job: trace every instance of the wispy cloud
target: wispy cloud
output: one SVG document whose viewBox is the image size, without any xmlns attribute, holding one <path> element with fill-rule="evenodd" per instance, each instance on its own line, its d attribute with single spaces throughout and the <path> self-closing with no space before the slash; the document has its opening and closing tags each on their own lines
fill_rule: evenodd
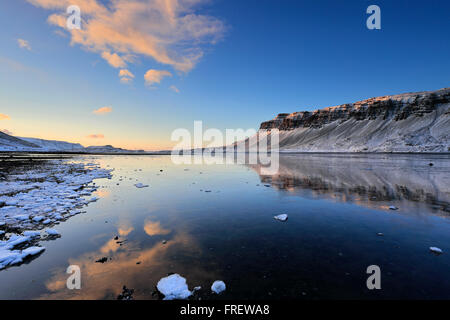
<svg viewBox="0 0 450 320">
<path fill-rule="evenodd" d="M 171 90 L 177 93 L 180 93 L 180 91 L 175 85 L 171 85 L 170 88 Z"/>
<path fill-rule="evenodd" d="M 126 65 L 125 61 L 118 55 L 116 53 L 110 54 L 112 53 L 106 51 L 101 53 L 102 58 L 106 60 L 109 64 L 115 68 L 124 68 Z"/>
<path fill-rule="evenodd" d="M 77 0 L 76 4 L 81 8 L 83 22 L 81 30 L 71 30 L 71 45 L 78 44 L 83 48 L 98 53 L 114 67 L 119 68 L 125 68 L 128 56 L 141 56 L 153 58 L 156 62 L 171 66 L 178 71 L 187 72 L 191 70 L 202 56 L 206 45 L 214 44 L 222 38 L 225 30 L 224 23 L 217 18 L 197 13 L 197 7 L 209 0 L 116 0 L 107 2 L 96 0 Z M 69 5 L 73 4 L 73 0 L 26 0 L 34 5 L 51 10 L 59 9 L 64 12 L 51 14 L 48 19 L 49 23 L 66 29 L 66 19 L 65 10 Z"/>
<path fill-rule="evenodd" d="M 0 120 L 10 120 L 10 117 L 8 115 L 4 114 L 1 114 L 0 112 Z"/>
<path fill-rule="evenodd" d="M 109 113 L 111 113 L 113 109 L 109 106 L 105 106 L 93 111 L 94 114 L 101 115 Z"/>
<path fill-rule="evenodd" d="M 129 70 L 125 69 L 121 69 L 119 72 L 119 77 L 121 82 L 124 83 L 128 83 L 132 81 L 135 77 Z"/>
<path fill-rule="evenodd" d="M 158 70 L 150 69 L 152 70 L 148 70 L 145 74 L 144 77 L 146 84 L 151 86 L 152 85 L 156 83 L 160 83 L 163 78 L 166 77 L 171 77 L 172 75 L 169 71 L 163 70 Z"/>
<path fill-rule="evenodd" d="M 31 51 L 32 49 L 28 41 L 20 38 L 16 40 L 18 41 L 17 42 L 20 48 L 23 48 L 28 50 Z"/>
<path fill-rule="evenodd" d="M 91 134 L 87 136 L 87 138 L 94 139 L 102 139 L 106 137 L 102 134 Z"/>
</svg>

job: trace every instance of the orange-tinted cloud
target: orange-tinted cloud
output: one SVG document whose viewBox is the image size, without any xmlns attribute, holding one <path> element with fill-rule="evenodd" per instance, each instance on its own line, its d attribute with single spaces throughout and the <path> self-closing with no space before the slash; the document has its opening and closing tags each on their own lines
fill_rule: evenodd
<svg viewBox="0 0 450 320">
<path fill-rule="evenodd" d="M 121 82 L 124 83 L 128 83 L 132 81 L 135 76 L 129 70 L 125 69 L 121 69 L 119 72 L 119 77 Z"/>
<path fill-rule="evenodd" d="M 120 56 L 115 53 L 111 54 L 112 53 L 106 51 L 101 53 L 102 58 L 106 60 L 109 64 L 115 68 L 124 68 L 126 65 L 125 61 Z"/>
<path fill-rule="evenodd" d="M 65 10 L 70 5 L 75 4 L 80 7 L 83 20 L 81 30 L 70 30 L 71 38 L 71 44 L 78 44 L 85 49 L 99 53 L 114 67 L 125 67 L 126 56 L 133 55 L 153 58 L 158 63 L 169 65 L 177 70 L 185 72 L 191 70 L 203 55 L 204 46 L 208 44 L 215 44 L 223 35 L 225 28 L 223 22 L 216 18 L 207 15 L 197 14 L 196 7 L 209 0 L 118 0 L 110 1 L 107 5 L 97 0 L 26 0 L 34 5 L 49 9 L 61 9 L 61 13 L 52 14 L 48 19 L 49 23 L 66 29 L 66 19 Z"/>
<path fill-rule="evenodd" d="M 163 70 L 156 70 L 152 69 L 150 70 L 149 70 L 145 73 L 144 78 L 147 85 L 152 85 L 156 83 L 160 83 L 163 78 L 166 77 L 171 77 L 172 75 L 169 71 Z"/>
<path fill-rule="evenodd" d="M 112 112 L 112 107 L 108 106 L 105 106 L 93 111 L 94 114 L 100 115 L 110 113 Z"/>
<path fill-rule="evenodd" d="M 90 134 L 92 135 L 88 135 L 87 138 L 96 139 L 102 139 L 106 137 L 102 134 Z"/>
<path fill-rule="evenodd" d="M 21 38 L 17 39 L 18 44 L 20 48 L 23 48 L 28 50 L 31 51 L 31 47 L 28 41 L 23 39 L 19 39 Z"/>
<path fill-rule="evenodd" d="M 10 120 L 10 117 L 8 115 L 4 114 L 1 114 L 0 112 L 0 120 Z"/>
</svg>

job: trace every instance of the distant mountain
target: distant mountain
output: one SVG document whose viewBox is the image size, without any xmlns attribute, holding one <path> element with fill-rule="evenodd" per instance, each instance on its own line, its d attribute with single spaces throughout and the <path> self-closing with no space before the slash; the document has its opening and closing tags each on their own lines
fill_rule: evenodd
<svg viewBox="0 0 450 320">
<path fill-rule="evenodd" d="M 39 148 L 39 146 L 30 142 L 12 136 L 4 133 L 0 131 L 0 150 L 9 151 L 13 151 L 22 149 L 33 148 Z"/>
<path fill-rule="evenodd" d="M 322 109 L 311 112 L 305 111 L 279 114 L 275 119 L 261 123 L 260 134 L 270 134 L 273 129 L 279 129 L 279 146 L 281 151 L 292 152 L 450 152 L 450 87 L 435 91 L 411 93 L 373 98 L 357 102 Z"/>
<path fill-rule="evenodd" d="M 52 151 L 56 151 L 60 152 L 64 151 L 71 152 L 84 152 L 85 148 L 80 144 L 76 143 L 71 143 L 62 141 L 46 140 L 34 138 L 21 138 L 23 137 L 19 138 L 28 142 L 38 146 L 39 147 L 43 150 L 51 152 Z"/>
<path fill-rule="evenodd" d="M 90 146 L 85 148 L 85 151 L 89 153 L 128 153 L 126 154 L 133 153 L 145 153 L 145 151 L 143 150 L 128 150 L 120 148 L 116 148 L 110 145 L 106 145 L 104 146 Z"/>
<path fill-rule="evenodd" d="M 111 154 L 144 154 L 145 150 L 128 150 L 114 147 L 110 145 L 104 146 L 97 146 L 85 147 L 78 143 L 72 143 L 61 141 L 48 140 L 33 138 L 26 138 L 16 137 L 0 132 L 0 151 L 32 152 L 64 152 L 87 153 L 93 153 L 100 154 L 104 153 Z"/>
</svg>

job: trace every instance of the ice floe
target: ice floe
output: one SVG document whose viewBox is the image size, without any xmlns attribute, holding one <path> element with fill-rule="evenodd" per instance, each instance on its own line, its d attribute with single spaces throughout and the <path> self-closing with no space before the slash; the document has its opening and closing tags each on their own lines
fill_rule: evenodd
<svg viewBox="0 0 450 320">
<path fill-rule="evenodd" d="M 0 269 L 15 264 L 21 263 L 25 258 L 42 252 L 45 248 L 35 246 L 36 238 L 40 237 L 41 232 L 36 230 L 42 229 L 44 225 L 48 227 L 67 219 L 72 216 L 83 212 L 81 208 L 98 199 L 97 197 L 87 199 L 99 188 L 93 181 L 94 179 L 111 178 L 113 169 L 101 169 L 99 165 L 89 166 L 75 159 L 64 160 L 53 160 L 43 161 L 38 164 L 22 167 L 13 168 L 5 174 L 5 179 L 0 182 L 0 227 L 2 238 L 6 239 L 0 242 Z M 47 229 L 47 235 L 55 235 L 60 234 L 55 230 Z"/>
<path fill-rule="evenodd" d="M 173 274 L 169 276 L 161 279 L 157 284 L 157 288 L 160 293 L 164 295 L 164 300 L 182 300 L 186 299 L 192 295 L 192 291 L 189 291 L 188 286 L 186 282 L 186 279 L 182 277 L 178 274 Z"/>
<path fill-rule="evenodd" d="M 45 232 L 49 235 L 53 236 L 60 235 L 60 234 L 57 230 L 53 229 L 46 229 Z"/>
<path fill-rule="evenodd" d="M 211 287 L 212 292 L 217 293 L 215 294 L 220 294 L 222 292 L 226 290 L 226 286 L 224 282 L 219 280 L 218 280 L 214 282 Z"/>
<path fill-rule="evenodd" d="M 25 258 L 39 254 L 46 249 L 43 247 L 32 246 L 22 250 L 18 249 L 13 249 L 31 241 L 33 237 L 29 236 L 12 235 L 8 240 L 4 241 L 0 241 L 0 270 L 10 265 L 18 264 L 23 262 Z"/>
<path fill-rule="evenodd" d="M 134 185 L 138 188 L 145 188 L 150 186 L 148 185 L 147 185 L 140 183 L 138 183 Z"/>
<path fill-rule="evenodd" d="M 443 250 L 437 247 L 430 247 L 430 249 L 429 247 L 430 251 L 436 254 L 442 254 L 443 252 Z"/>
<path fill-rule="evenodd" d="M 286 214 L 282 214 L 275 216 L 274 219 L 280 221 L 284 222 L 288 220 L 288 215 Z"/>
</svg>

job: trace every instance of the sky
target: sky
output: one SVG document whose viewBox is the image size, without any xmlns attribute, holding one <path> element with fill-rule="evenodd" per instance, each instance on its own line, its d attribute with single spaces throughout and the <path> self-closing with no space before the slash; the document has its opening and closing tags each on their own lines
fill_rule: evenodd
<svg viewBox="0 0 450 320">
<path fill-rule="evenodd" d="M 32 137 L 81 143 L 85 146 L 110 144 L 122 148 L 151 150 L 168 149 L 178 142 L 170 140 L 172 132 L 180 127 L 193 131 L 194 121 L 202 121 L 204 129 L 258 129 L 261 122 L 274 118 L 277 114 L 322 108 L 384 95 L 439 89 L 450 86 L 450 1 L 315 0 L 113 0 L 1 0 L 0 8 L 0 130 L 21 137 Z M 366 25 L 368 6 L 374 4 L 381 8 L 381 30 L 369 30 Z M 66 8 L 77 4 L 81 12 L 81 29 L 68 30 Z"/>
</svg>

